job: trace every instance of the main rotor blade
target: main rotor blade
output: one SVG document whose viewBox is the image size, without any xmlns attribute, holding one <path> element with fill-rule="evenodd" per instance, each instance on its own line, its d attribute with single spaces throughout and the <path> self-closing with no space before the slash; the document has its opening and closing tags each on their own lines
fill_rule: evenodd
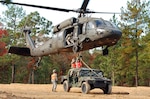
<svg viewBox="0 0 150 99">
<path fill-rule="evenodd" d="M 76 12 L 75 10 L 67 9 L 60 8 L 50 7 L 37 5 L 30 4 L 22 3 L 10 2 L 7 4 L 14 4 L 19 5 L 32 7 L 41 8 L 54 10 L 66 12 L 71 12 L 69 11 Z M 4 1 L 0 1 L 0 2 L 5 3 L 7 2 Z"/>
<path fill-rule="evenodd" d="M 121 14 L 121 12 L 101 12 L 89 11 L 85 11 L 85 13 L 93 13 L 106 14 Z"/>
<path fill-rule="evenodd" d="M 80 9 L 84 11 L 86 11 L 86 8 L 89 2 L 89 0 L 84 0 L 84 1 Z"/>
<path fill-rule="evenodd" d="M 7 4 L 13 4 L 25 6 L 39 8 L 47 9 L 59 11 L 68 12 L 73 11 L 71 12 L 76 12 L 81 14 L 82 13 L 94 13 L 107 14 L 122 14 L 118 12 L 98 12 L 86 10 L 86 8 L 90 0 L 84 0 L 84 1 L 80 9 L 81 10 L 75 10 L 67 9 L 59 8 L 51 7 L 36 5 L 23 3 L 11 2 L 10 2 Z M 6 1 L 0 1 L 2 3 L 6 3 L 6 4 L 8 3 Z"/>
</svg>

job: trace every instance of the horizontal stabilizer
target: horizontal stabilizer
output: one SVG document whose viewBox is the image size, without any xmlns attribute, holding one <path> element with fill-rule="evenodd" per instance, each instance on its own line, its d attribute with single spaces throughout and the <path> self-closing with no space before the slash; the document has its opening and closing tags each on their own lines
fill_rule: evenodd
<svg viewBox="0 0 150 99">
<path fill-rule="evenodd" d="M 10 47 L 9 51 L 7 52 L 10 53 L 24 56 L 31 56 L 30 51 L 30 49 L 26 47 Z"/>
</svg>

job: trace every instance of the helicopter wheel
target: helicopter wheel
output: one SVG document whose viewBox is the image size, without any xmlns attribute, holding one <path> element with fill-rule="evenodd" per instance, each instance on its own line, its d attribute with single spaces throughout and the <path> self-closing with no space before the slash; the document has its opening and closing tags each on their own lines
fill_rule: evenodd
<svg viewBox="0 0 150 99">
<path fill-rule="evenodd" d="M 88 38 L 86 38 L 85 41 L 88 42 L 91 40 Z"/>
<path fill-rule="evenodd" d="M 108 55 L 109 52 L 107 46 L 103 51 L 103 55 L 106 56 L 104 55 Z"/>
<path fill-rule="evenodd" d="M 80 51 L 80 47 L 78 45 L 74 45 L 72 49 L 74 53 L 79 52 Z"/>
</svg>

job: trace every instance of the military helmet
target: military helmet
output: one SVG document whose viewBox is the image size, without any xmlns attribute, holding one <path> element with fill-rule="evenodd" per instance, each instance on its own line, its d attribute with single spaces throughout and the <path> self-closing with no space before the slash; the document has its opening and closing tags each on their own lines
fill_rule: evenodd
<svg viewBox="0 0 150 99">
<path fill-rule="evenodd" d="M 56 71 L 56 69 L 53 69 L 53 73 L 57 72 Z"/>
</svg>

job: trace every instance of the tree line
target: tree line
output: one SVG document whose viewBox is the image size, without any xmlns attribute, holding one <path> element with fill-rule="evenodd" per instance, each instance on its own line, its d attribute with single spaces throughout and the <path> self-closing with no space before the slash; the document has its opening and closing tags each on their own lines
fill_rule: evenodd
<svg viewBox="0 0 150 99">
<path fill-rule="evenodd" d="M 125 8 L 122 7 L 121 10 L 122 14 L 120 15 L 121 20 L 119 20 L 114 16 L 109 20 L 114 23 L 121 29 L 122 33 L 122 37 L 116 45 L 109 48 L 109 55 L 105 56 L 102 55 L 102 49 L 92 49 L 92 53 L 88 51 L 81 52 L 83 60 L 92 68 L 100 69 L 103 71 L 105 76 L 113 80 L 113 85 L 128 86 L 140 86 L 138 85 L 146 86 L 150 86 L 150 68 L 149 64 L 150 58 L 150 35 L 149 31 L 150 27 L 150 19 L 148 7 L 150 7 L 149 2 L 137 2 L 136 0 L 131 2 L 127 1 L 127 7 Z M 11 5 L 7 5 L 8 9 L 4 11 L 2 16 L 0 16 L 0 21 L 5 27 L 0 29 L 0 83 L 13 83 L 11 82 L 20 83 L 34 83 L 39 84 L 43 83 L 45 84 L 50 83 L 50 75 L 55 67 L 59 76 L 65 75 L 70 67 L 71 59 L 76 56 L 71 53 L 66 53 L 47 56 L 43 57 L 38 67 L 34 64 L 39 59 L 32 57 L 25 57 L 7 53 L 7 49 L 11 46 L 25 46 L 25 40 L 23 36 L 22 30 L 26 27 L 30 27 L 32 31 L 31 35 L 36 44 L 41 44 L 38 42 L 43 42 L 49 39 L 47 35 L 51 35 L 53 26 L 52 27 L 52 22 L 40 16 L 40 14 L 36 11 L 31 13 L 27 15 L 21 6 Z"/>
</svg>

